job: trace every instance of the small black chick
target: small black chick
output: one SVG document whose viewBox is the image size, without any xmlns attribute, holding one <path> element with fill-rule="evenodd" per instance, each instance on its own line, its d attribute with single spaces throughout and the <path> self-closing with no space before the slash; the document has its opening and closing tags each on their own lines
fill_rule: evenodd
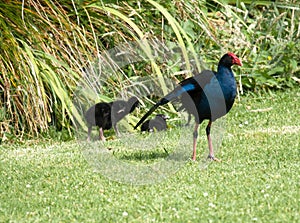
<svg viewBox="0 0 300 223">
<path fill-rule="evenodd" d="M 141 127 L 141 131 L 146 131 L 153 132 L 155 128 L 157 130 L 155 131 L 159 131 L 166 130 L 167 129 L 167 125 L 166 120 L 169 118 L 165 115 L 161 114 L 157 114 L 154 119 L 148 120 L 143 123 Z"/>
<path fill-rule="evenodd" d="M 113 127 L 117 135 L 120 135 L 117 127 L 117 123 L 123 118 L 130 113 L 133 112 L 136 107 L 138 107 L 139 103 L 138 99 L 136 97 L 132 97 L 127 101 L 122 100 L 118 100 L 109 103 L 101 102 L 94 105 L 87 110 L 85 114 L 85 118 L 87 122 L 88 128 L 88 140 L 90 140 L 90 136 L 92 128 L 92 126 L 99 126 L 99 136 L 100 140 L 105 141 L 105 136 L 104 138 L 103 130 L 107 130 Z"/>
</svg>

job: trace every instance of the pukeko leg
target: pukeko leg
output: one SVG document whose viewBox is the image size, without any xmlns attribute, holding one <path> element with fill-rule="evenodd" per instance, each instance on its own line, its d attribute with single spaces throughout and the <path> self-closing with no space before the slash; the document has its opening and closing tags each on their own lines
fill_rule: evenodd
<svg viewBox="0 0 300 223">
<path fill-rule="evenodd" d="M 106 140 L 104 136 L 102 127 L 100 127 L 99 130 L 99 134 L 100 140 L 105 141 L 106 141 Z"/>
<path fill-rule="evenodd" d="M 214 152 L 211 138 L 210 133 L 210 132 L 212 121 L 210 120 L 206 128 L 207 140 L 208 140 L 209 152 L 208 159 L 210 159 L 214 161 L 218 161 L 219 162 L 220 160 L 214 157 Z"/>
<path fill-rule="evenodd" d="M 88 126 L 88 134 L 87 141 L 90 141 L 90 133 L 91 135 L 92 126 Z"/>
<path fill-rule="evenodd" d="M 185 126 L 189 126 L 190 125 L 191 117 L 192 117 L 191 114 L 188 114 L 188 119 L 186 124 L 185 125 Z"/>
<path fill-rule="evenodd" d="M 117 123 L 116 123 L 112 125 L 114 126 L 113 127 L 115 132 L 117 136 L 120 136 L 120 133 L 117 127 Z"/>
<path fill-rule="evenodd" d="M 193 137 L 193 151 L 192 160 L 195 161 L 196 159 L 196 149 L 197 145 L 198 131 L 199 123 L 196 123 L 194 128 Z"/>
</svg>

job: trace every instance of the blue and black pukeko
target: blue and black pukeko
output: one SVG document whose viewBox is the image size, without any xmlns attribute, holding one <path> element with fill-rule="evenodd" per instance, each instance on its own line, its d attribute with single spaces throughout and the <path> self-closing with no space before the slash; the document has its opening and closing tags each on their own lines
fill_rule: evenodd
<svg viewBox="0 0 300 223">
<path fill-rule="evenodd" d="M 155 128 L 156 131 L 162 131 L 167 129 L 167 125 L 166 121 L 168 118 L 169 117 L 163 114 L 157 114 L 154 119 L 151 119 L 144 122 L 141 126 L 141 130 L 142 132 L 144 131 L 153 132 Z"/>
<path fill-rule="evenodd" d="M 220 161 L 214 156 L 214 152 L 210 132 L 212 122 L 228 113 L 233 105 L 236 95 L 236 82 L 231 67 L 233 65 L 243 66 L 241 60 L 233 53 L 229 52 L 220 59 L 217 72 L 215 72 L 208 70 L 203 71 L 199 74 L 184 80 L 171 92 L 164 97 L 149 110 L 134 127 L 135 129 L 158 107 L 176 99 L 180 98 L 183 107 L 187 112 L 195 117 L 195 122 L 196 122 L 193 134 L 193 149 L 192 160 L 196 160 L 196 151 L 198 132 L 198 128 L 205 118 L 209 120 L 206 130 L 207 140 L 208 140 L 209 152 L 208 158 L 215 161 Z"/>
<path fill-rule="evenodd" d="M 117 123 L 127 115 L 135 110 L 135 108 L 139 106 L 139 102 L 136 97 L 132 97 L 127 101 L 121 100 L 117 100 L 113 102 L 107 103 L 103 102 L 95 104 L 87 110 L 85 114 L 85 118 L 87 122 L 88 128 L 88 140 L 90 140 L 90 136 L 93 125 L 99 127 L 99 134 L 100 140 L 105 141 L 105 136 L 104 138 L 103 130 L 107 130 L 113 127 L 117 135 L 120 135 L 117 127 Z"/>
</svg>

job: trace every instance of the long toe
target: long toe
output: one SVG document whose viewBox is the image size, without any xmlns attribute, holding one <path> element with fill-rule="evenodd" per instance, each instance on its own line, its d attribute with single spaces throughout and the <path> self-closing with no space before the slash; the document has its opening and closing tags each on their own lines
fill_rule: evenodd
<svg viewBox="0 0 300 223">
<path fill-rule="evenodd" d="M 212 155 L 208 155 L 207 159 L 211 160 L 212 161 L 221 162 L 221 160 L 217 158 Z"/>
<path fill-rule="evenodd" d="M 188 159 L 190 160 L 189 161 L 195 162 L 196 160 L 196 158 L 192 157 Z"/>
</svg>

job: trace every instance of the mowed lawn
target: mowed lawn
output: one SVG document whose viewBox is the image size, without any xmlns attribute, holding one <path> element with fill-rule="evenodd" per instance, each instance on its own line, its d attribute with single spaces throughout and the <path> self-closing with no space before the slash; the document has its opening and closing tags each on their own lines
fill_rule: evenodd
<svg viewBox="0 0 300 223">
<path fill-rule="evenodd" d="M 221 146 L 216 154 L 218 158 L 223 159 L 221 163 L 211 162 L 205 169 L 201 160 L 195 162 L 187 161 L 176 171 L 162 181 L 144 185 L 129 184 L 110 180 L 88 162 L 79 143 L 75 140 L 71 142 L 60 142 L 56 140 L 32 140 L 20 145 L 1 145 L 0 154 L 0 222 L 290 222 L 300 222 L 300 107 L 300 90 L 289 90 L 285 92 L 242 95 L 226 118 L 226 129 Z M 150 159 L 149 164 L 164 160 L 168 151 L 155 150 L 149 156 L 149 151 L 140 151 L 138 158 L 133 162 L 124 158 L 123 162 L 129 162 L 133 165 Z M 198 149 L 198 157 L 207 155 L 207 146 L 204 123 L 201 128 Z M 174 143 L 180 131 L 174 128 L 163 134 L 171 135 L 175 137 L 165 137 L 166 145 Z M 117 164 L 123 152 L 129 158 L 125 148 L 115 156 Z M 110 151 L 113 155 L 114 145 L 118 140 L 106 142 L 111 147 Z M 186 153 L 191 156 L 192 136 Z M 192 133 L 193 125 L 185 130 Z"/>
</svg>

